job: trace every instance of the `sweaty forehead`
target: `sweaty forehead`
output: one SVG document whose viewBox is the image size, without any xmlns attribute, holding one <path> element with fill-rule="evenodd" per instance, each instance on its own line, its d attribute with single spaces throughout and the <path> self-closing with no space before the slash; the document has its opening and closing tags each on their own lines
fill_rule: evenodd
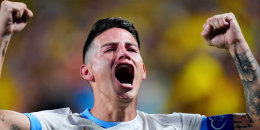
<svg viewBox="0 0 260 130">
<path fill-rule="evenodd" d="M 136 40 L 131 33 L 124 29 L 118 28 L 113 28 L 109 29 L 105 31 L 99 35 L 94 39 L 94 43 L 98 46 L 101 46 L 105 44 L 114 43 L 130 43 L 138 45 Z"/>
</svg>

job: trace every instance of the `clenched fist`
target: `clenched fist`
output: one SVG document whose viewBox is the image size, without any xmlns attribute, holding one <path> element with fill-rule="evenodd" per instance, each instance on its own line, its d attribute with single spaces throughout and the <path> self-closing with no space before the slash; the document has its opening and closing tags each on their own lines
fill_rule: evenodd
<svg viewBox="0 0 260 130">
<path fill-rule="evenodd" d="M 12 2 L 5 0 L 1 2 L 0 17 L 0 35 L 8 35 L 13 33 L 14 32 L 18 32 L 20 31 L 26 26 L 28 19 L 32 17 L 33 15 L 32 11 L 28 9 L 26 5 L 24 3 L 16 2 Z"/>
<path fill-rule="evenodd" d="M 221 48 L 230 49 L 228 48 L 233 47 L 237 45 L 238 44 L 245 42 L 245 40 L 242 33 L 240 28 L 235 17 L 233 13 L 224 13 L 226 14 L 216 15 L 207 19 L 206 23 L 203 26 L 204 30 L 201 33 L 201 34 L 205 39 L 208 43 L 209 45 L 214 46 Z"/>
</svg>

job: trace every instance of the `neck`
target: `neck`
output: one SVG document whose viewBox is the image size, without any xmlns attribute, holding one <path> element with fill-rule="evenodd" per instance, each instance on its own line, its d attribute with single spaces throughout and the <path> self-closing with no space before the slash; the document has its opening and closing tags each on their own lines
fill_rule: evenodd
<svg viewBox="0 0 260 130">
<path fill-rule="evenodd" d="M 92 113 L 92 115 L 99 119 L 104 121 L 115 122 L 123 122 L 133 120 L 136 116 L 136 110 L 137 98 L 133 99 L 134 100 L 128 103 L 127 103 L 119 101 L 114 101 L 116 102 L 107 101 L 110 99 L 104 98 L 100 99 L 100 96 L 97 100 L 95 97 L 95 100 L 94 105 L 90 112 Z"/>
</svg>

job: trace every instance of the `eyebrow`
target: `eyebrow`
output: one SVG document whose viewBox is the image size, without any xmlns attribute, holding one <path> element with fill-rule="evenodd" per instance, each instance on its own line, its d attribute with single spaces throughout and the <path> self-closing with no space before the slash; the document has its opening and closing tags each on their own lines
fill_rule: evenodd
<svg viewBox="0 0 260 130">
<path fill-rule="evenodd" d="M 138 45 L 131 43 L 127 42 L 126 45 L 131 46 L 139 47 L 138 46 Z"/>
<path fill-rule="evenodd" d="M 111 43 L 105 44 L 100 47 L 102 48 L 108 46 L 113 46 L 119 44 L 117 42 L 113 42 Z"/>
<path fill-rule="evenodd" d="M 100 47 L 102 48 L 108 46 L 113 46 L 119 44 L 118 42 L 114 42 L 106 44 L 105 44 Z M 124 43 L 128 46 L 132 46 L 139 47 L 137 45 L 129 42 Z"/>
</svg>

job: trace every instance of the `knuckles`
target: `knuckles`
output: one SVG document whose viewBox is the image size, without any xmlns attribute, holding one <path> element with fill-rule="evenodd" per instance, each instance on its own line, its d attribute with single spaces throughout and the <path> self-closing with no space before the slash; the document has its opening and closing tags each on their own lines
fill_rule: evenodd
<svg viewBox="0 0 260 130">
<path fill-rule="evenodd" d="M 14 2 L 6 1 L 2 1 L 1 5 L 1 9 L 4 8 L 2 9 L 7 9 L 8 10 L 10 8 L 18 8 L 23 9 L 27 8 L 27 5 L 25 3 L 19 2 Z"/>
<path fill-rule="evenodd" d="M 1 5 L 1 9 L 7 7 L 8 6 L 8 2 L 10 1 L 2 1 Z"/>
<path fill-rule="evenodd" d="M 24 3 L 20 3 L 19 1 L 19 3 L 23 8 L 27 8 L 27 5 Z"/>
<path fill-rule="evenodd" d="M 219 15 L 216 15 L 211 17 L 207 19 L 206 23 L 208 23 L 212 22 L 216 20 L 225 19 L 226 17 L 235 18 L 235 15 L 231 12 L 223 14 Z"/>
<path fill-rule="evenodd" d="M 232 12 L 230 12 L 228 13 L 227 14 L 234 17 L 235 16 Z"/>
<path fill-rule="evenodd" d="M 225 21 L 235 19 L 235 15 L 231 12 L 227 13 L 218 15 L 215 15 L 207 19 L 205 24 L 208 25 L 212 26 L 214 30 L 217 30 L 225 26 Z M 203 25 L 204 30 L 205 29 L 205 25 Z"/>
</svg>

